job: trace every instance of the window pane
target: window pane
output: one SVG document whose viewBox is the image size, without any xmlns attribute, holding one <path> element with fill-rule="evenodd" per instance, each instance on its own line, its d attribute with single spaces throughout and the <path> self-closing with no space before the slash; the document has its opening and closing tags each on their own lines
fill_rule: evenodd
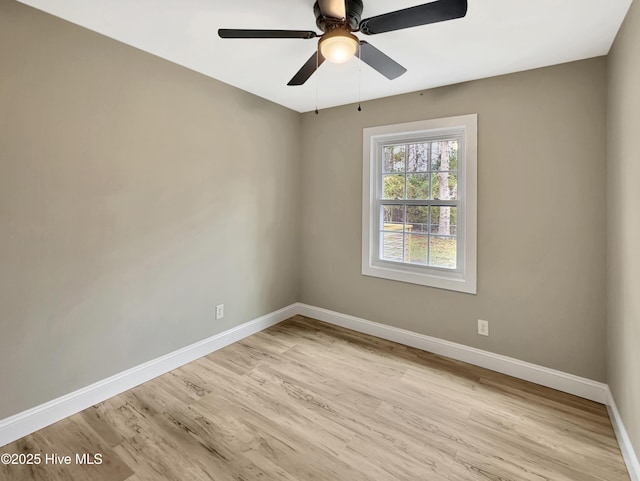
<svg viewBox="0 0 640 481">
<path fill-rule="evenodd" d="M 398 231 L 402 232 L 404 225 L 404 206 L 382 206 L 383 231 L 384 230 L 390 231 L 388 230 Z"/>
<path fill-rule="evenodd" d="M 436 171 L 457 170 L 458 166 L 457 158 L 458 154 L 458 142 L 455 140 L 451 140 L 447 141 L 431 142 L 431 170 Z"/>
<path fill-rule="evenodd" d="M 449 237 L 429 236 L 430 244 L 430 259 L 429 266 L 456 269 L 456 248 L 457 250 L 456 238 Z"/>
<path fill-rule="evenodd" d="M 439 200 L 457 200 L 458 197 L 457 192 L 458 188 L 457 179 L 457 172 L 440 172 L 432 174 L 432 198 Z"/>
<path fill-rule="evenodd" d="M 435 206 L 431 208 L 431 216 L 429 233 L 433 234 L 440 235 L 457 235 L 457 207 L 443 206 Z"/>
<path fill-rule="evenodd" d="M 400 233 L 381 232 L 382 259 L 385 260 L 401 262 L 403 261 L 403 239 L 404 235 Z"/>
<path fill-rule="evenodd" d="M 405 145 L 383 146 L 383 173 L 404 172 L 405 170 Z"/>
<path fill-rule="evenodd" d="M 428 236 L 415 234 L 406 234 L 405 257 L 405 262 L 416 264 L 426 265 L 428 253 L 427 250 L 428 240 Z"/>
<path fill-rule="evenodd" d="M 407 177 L 407 199 L 417 200 L 425 200 L 429 199 L 429 174 L 408 174 Z"/>
<path fill-rule="evenodd" d="M 428 151 L 429 143 L 408 144 L 407 163 L 407 172 L 426 172 L 428 169 Z"/>
<path fill-rule="evenodd" d="M 383 199 L 404 199 L 404 194 L 405 184 L 404 175 L 383 175 Z"/>
<path fill-rule="evenodd" d="M 429 207 L 425 206 L 406 206 L 406 221 L 407 225 L 406 228 L 407 232 L 418 233 L 427 233 Z"/>
<path fill-rule="evenodd" d="M 458 170 L 458 148 L 459 146 L 458 141 L 451 141 L 449 142 L 450 148 L 450 161 L 449 170 Z"/>
<path fill-rule="evenodd" d="M 431 166 L 431 170 L 438 171 L 440 167 L 441 148 L 441 144 L 438 142 L 431 143 L 430 160 Z"/>
</svg>

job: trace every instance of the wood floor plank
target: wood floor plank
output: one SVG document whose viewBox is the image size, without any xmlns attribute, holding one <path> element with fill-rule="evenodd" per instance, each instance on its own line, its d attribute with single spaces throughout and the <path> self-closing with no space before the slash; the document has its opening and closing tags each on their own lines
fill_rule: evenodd
<svg viewBox="0 0 640 481">
<path fill-rule="evenodd" d="M 9 453 L 102 453 L 103 464 L 18 466 L 0 465 L 0 479 L 10 481 L 108 480 L 113 481 L 199 480 L 232 481 L 373 481 L 630 481 L 605 408 L 599 404 L 447 358 L 310 319 L 297 316 L 128 391 L 0 449 Z"/>
</svg>

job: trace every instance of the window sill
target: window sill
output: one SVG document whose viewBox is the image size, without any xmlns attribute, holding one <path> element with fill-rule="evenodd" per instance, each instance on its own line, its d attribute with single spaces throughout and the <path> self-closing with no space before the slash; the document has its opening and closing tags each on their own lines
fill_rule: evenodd
<svg viewBox="0 0 640 481">
<path fill-rule="evenodd" d="M 425 273 L 415 272 L 410 272 L 402 268 L 395 268 L 391 265 L 369 265 L 363 265 L 362 272 L 363 275 L 419 285 L 443 289 L 476 295 L 476 286 L 475 282 L 465 279 L 460 272 L 449 272 L 432 269 L 425 269 Z"/>
</svg>

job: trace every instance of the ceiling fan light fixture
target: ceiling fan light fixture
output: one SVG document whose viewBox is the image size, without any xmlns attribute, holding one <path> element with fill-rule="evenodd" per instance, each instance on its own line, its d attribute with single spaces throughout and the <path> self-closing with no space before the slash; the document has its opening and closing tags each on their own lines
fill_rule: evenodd
<svg viewBox="0 0 640 481">
<path fill-rule="evenodd" d="M 345 63 L 356 54 L 359 43 L 358 38 L 346 30 L 342 29 L 335 29 L 324 35 L 319 42 L 319 48 L 320 52 L 325 59 L 333 63 Z"/>
</svg>

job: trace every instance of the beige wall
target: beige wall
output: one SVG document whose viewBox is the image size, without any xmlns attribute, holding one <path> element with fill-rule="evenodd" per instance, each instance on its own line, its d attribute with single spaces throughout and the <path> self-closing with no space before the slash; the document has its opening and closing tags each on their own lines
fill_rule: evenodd
<svg viewBox="0 0 640 481">
<path fill-rule="evenodd" d="M 289 304 L 298 300 L 298 193 L 300 141 L 300 114 L 9 0 L 0 1 L 0 419 L 26 409 Z M 214 305 L 225 303 L 225 319 L 214 322 Z"/>
<path fill-rule="evenodd" d="M 606 81 L 605 58 L 600 58 L 367 102 L 360 114 L 353 105 L 303 115 L 301 298 L 302 302 L 491 351 L 601 381 L 605 379 L 605 131 Z M 366 127 L 464 114 L 479 113 L 478 296 L 361 276 L 362 128 Z M 487 338 L 476 335 L 478 318 L 489 320 L 491 335 Z"/>
<path fill-rule="evenodd" d="M 640 91 L 639 87 L 640 71 L 640 3 L 636 1 L 632 6 L 612 49 L 608 61 L 609 82 L 608 113 L 608 229 L 607 247 L 608 255 L 608 341 L 607 378 L 627 431 L 640 459 L 640 192 L 640 155 L 637 143 L 640 130 Z"/>
</svg>

